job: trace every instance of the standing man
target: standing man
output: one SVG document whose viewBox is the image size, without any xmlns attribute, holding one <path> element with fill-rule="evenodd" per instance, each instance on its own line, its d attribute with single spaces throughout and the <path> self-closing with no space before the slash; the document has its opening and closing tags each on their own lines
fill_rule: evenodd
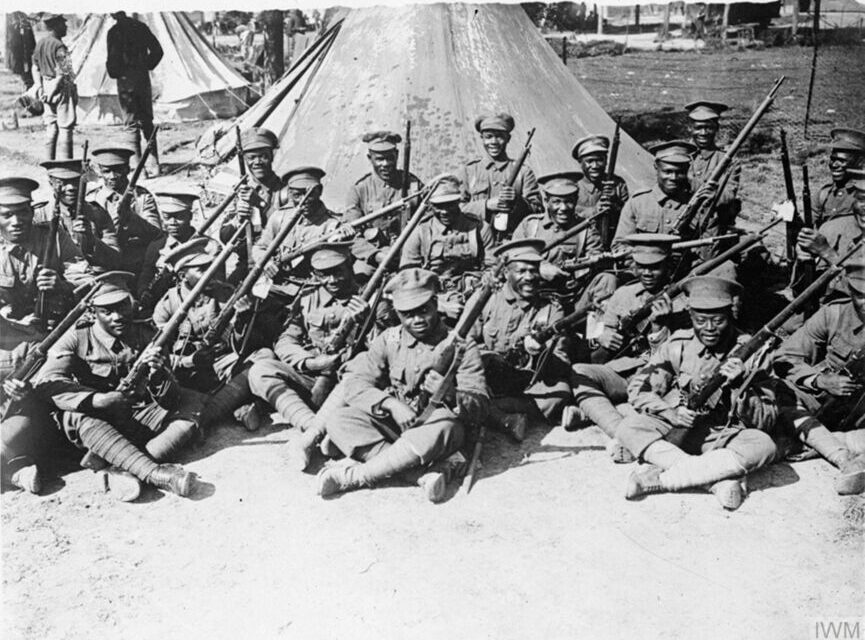
<svg viewBox="0 0 865 640">
<path fill-rule="evenodd" d="M 604 220 L 599 219 L 595 222 L 595 226 L 604 243 L 603 250 L 609 250 L 612 239 L 612 233 L 616 228 L 622 208 L 630 196 L 627 184 L 619 175 L 607 176 L 605 174 L 610 146 L 609 138 L 602 135 L 589 135 L 577 141 L 572 151 L 572 157 L 579 162 L 582 172 L 578 183 L 579 193 L 577 208 L 579 215 L 585 218 L 601 211 L 606 211 Z M 605 238 L 603 233 L 604 229 L 611 230 Z"/>
<path fill-rule="evenodd" d="M 407 193 L 416 192 L 424 186 L 414 174 L 405 177 L 398 165 L 399 155 L 398 144 L 403 140 L 399 134 L 388 131 L 377 131 L 363 135 L 363 142 L 368 145 L 367 156 L 372 166 L 373 171 L 364 175 L 350 189 L 348 197 L 348 207 L 344 216 L 345 222 L 350 222 L 388 205 L 401 197 L 403 188 L 407 186 Z M 372 223 L 373 228 L 382 231 L 387 237 L 382 239 L 385 244 L 399 234 L 400 228 L 408 221 L 408 216 L 395 214 L 387 218 L 378 220 Z M 379 239 L 373 236 L 372 240 Z M 378 234 L 369 233 L 374 236 Z"/>
<path fill-rule="evenodd" d="M 9 69 L 21 78 L 25 86 L 25 90 L 30 89 L 34 83 L 32 72 L 32 58 L 36 44 L 31 23 L 25 12 L 15 11 L 10 14 L 7 19 L 8 30 L 7 35 L 7 49 L 10 54 L 8 62 Z"/>
<path fill-rule="evenodd" d="M 73 149 L 73 132 L 76 122 L 77 90 L 69 52 L 62 39 L 67 34 L 67 24 L 64 15 L 49 13 L 44 15 L 43 21 L 50 34 L 37 43 L 33 55 L 33 69 L 34 81 L 39 90 L 37 94 L 44 104 L 43 122 L 46 126 L 45 156 L 49 161 L 57 157 L 67 159 L 72 157 Z"/>
<path fill-rule="evenodd" d="M 509 236 L 523 218 L 534 212 L 543 212 L 540 192 L 534 173 L 528 165 L 524 163 L 512 186 L 505 186 L 516 162 L 507 154 L 507 146 L 515 125 L 513 117 L 505 113 L 493 115 L 482 115 L 475 120 L 475 127 L 480 136 L 487 157 L 472 160 L 464 166 L 459 177 L 462 183 L 464 207 L 466 213 L 491 225 L 501 237 Z"/>
<path fill-rule="evenodd" d="M 865 132 L 852 129 L 839 129 L 831 130 L 832 143 L 828 163 L 832 180 L 820 188 L 815 199 L 813 209 L 813 220 L 816 228 L 834 218 L 852 214 L 855 197 L 855 189 L 850 182 L 848 170 L 855 169 L 862 169 L 865 161 Z"/>
<path fill-rule="evenodd" d="M 109 30 L 107 36 L 107 56 L 106 67 L 109 77 L 117 80 L 117 92 L 128 143 L 135 151 L 136 163 L 141 159 L 141 135 L 147 141 L 153 132 L 153 102 L 150 73 L 162 59 L 163 51 L 157 39 L 145 24 L 127 16 L 122 10 L 111 14 L 116 22 Z M 157 148 L 155 139 L 147 169 L 148 176 L 159 175 L 159 165 Z"/>
</svg>

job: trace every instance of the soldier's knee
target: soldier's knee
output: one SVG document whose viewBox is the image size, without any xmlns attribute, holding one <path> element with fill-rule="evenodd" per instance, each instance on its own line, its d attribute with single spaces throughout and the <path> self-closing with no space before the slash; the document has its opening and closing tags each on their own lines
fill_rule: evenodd
<svg viewBox="0 0 865 640">
<path fill-rule="evenodd" d="M 755 429 L 745 429 L 727 444 L 726 448 L 733 452 L 746 472 L 750 472 L 773 462 L 778 457 L 778 448 L 773 439 L 765 432 Z"/>
</svg>

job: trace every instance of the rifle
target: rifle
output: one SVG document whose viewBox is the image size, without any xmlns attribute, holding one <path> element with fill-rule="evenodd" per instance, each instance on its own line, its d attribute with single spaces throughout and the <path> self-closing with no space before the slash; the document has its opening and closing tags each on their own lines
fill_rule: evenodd
<svg viewBox="0 0 865 640">
<path fill-rule="evenodd" d="M 86 177 L 88 164 L 88 159 L 89 141 L 85 140 L 83 147 L 83 152 L 81 170 L 81 175 L 79 179 L 79 188 L 77 193 L 76 204 L 74 211 L 71 216 L 73 219 L 78 216 L 80 212 L 82 212 L 85 200 L 85 194 L 87 181 Z"/>
<path fill-rule="evenodd" d="M 819 408 L 816 417 L 822 422 L 828 415 L 830 420 L 839 424 L 837 430 L 844 431 L 861 426 L 857 424 L 865 417 L 861 410 L 865 407 L 865 393 L 862 393 L 852 408 L 848 405 L 851 398 L 832 396 Z M 844 365 L 832 372 L 848 376 L 861 386 L 865 387 L 865 345 L 850 354 L 849 358 Z"/>
<path fill-rule="evenodd" d="M 791 166 L 787 142 L 786 130 L 782 127 L 780 131 L 781 157 L 784 181 L 787 201 L 792 203 L 794 211 L 793 220 L 786 225 L 786 256 L 788 261 L 792 263 L 795 258 L 795 249 L 796 237 L 801 226 L 792 174 Z"/>
<path fill-rule="evenodd" d="M 707 182 L 718 184 L 747 138 L 773 102 L 775 96 L 786 77 L 782 75 L 774 84 L 765 98 L 739 133 L 709 177 Z M 708 217 L 712 213 L 708 206 L 716 198 L 699 196 L 696 192 L 691 198 L 682 213 L 673 225 L 672 233 L 682 236 L 687 235 L 695 218 L 704 216 Z"/>
<path fill-rule="evenodd" d="M 244 161 L 241 134 L 239 125 L 235 125 L 236 145 L 236 152 L 241 179 L 245 178 L 247 174 L 246 166 Z M 246 228 L 246 239 L 247 261 L 248 269 L 252 269 L 254 262 L 252 251 L 254 243 L 254 234 L 251 222 Z"/>
<path fill-rule="evenodd" d="M 505 182 L 505 186 L 513 187 L 531 150 L 532 141 L 536 128 L 534 127 L 528 132 L 526 141 L 520 154 L 514 162 L 512 169 Z M 496 235 L 501 236 L 507 231 L 510 212 L 495 212 L 493 223 L 493 230 Z M 503 216 L 503 229 L 498 229 L 495 223 L 497 218 L 501 221 Z"/>
<path fill-rule="evenodd" d="M 129 207 L 134 197 L 137 184 L 144 169 L 146 161 L 150 155 L 156 142 L 157 133 L 159 129 L 159 125 L 154 125 L 153 132 L 148 140 L 140 159 L 118 204 L 118 216 L 122 218 L 122 213 Z"/>
<path fill-rule="evenodd" d="M 401 198 L 406 199 L 408 192 L 410 181 L 411 149 L 412 149 L 411 138 L 411 120 L 406 120 L 406 126 L 403 153 L 402 177 L 403 177 L 401 192 Z"/>
<path fill-rule="evenodd" d="M 731 233 L 722 235 L 701 238 L 693 240 L 676 242 L 672 244 L 672 250 L 675 251 L 689 250 L 690 249 L 699 248 L 717 243 L 723 241 L 736 239 L 740 237 L 741 233 Z"/>
<path fill-rule="evenodd" d="M 360 294 L 365 303 L 370 304 L 379 290 L 383 288 L 387 271 L 394 259 L 398 257 L 409 237 L 423 218 L 434 188 L 431 188 L 419 205 L 409 221 L 389 249 L 385 257 L 380 263 Z M 333 332 L 323 350 L 327 354 L 338 354 L 345 348 L 356 326 L 357 319 L 346 314 L 339 325 Z M 317 375 L 311 394 L 314 400 L 322 402 L 333 386 L 333 377 L 327 372 Z M 368 313 L 372 316 L 372 308 Z"/>
<path fill-rule="evenodd" d="M 566 260 L 558 266 L 562 269 L 568 271 L 575 271 L 583 269 L 605 261 L 617 261 L 626 258 L 631 254 L 630 250 L 622 250 L 615 252 L 603 252 L 581 259 Z"/>
<path fill-rule="evenodd" d="M 208 243 L 213 240 L 208 237 L 197 237 L 193 235 L 187 242 L 180 244 L 163 257 L 163 263 L 158 271 L 142 293 L 139 298 L 139 309 L 145 310 L 149 310 L 154 303 L 158 301 L 157 296 L 161 296 L 170 287 L 175 275 L 173 271 L 170 267 L 171 259 L 180 251 L 187 251 L 192 245 L 197 245 L 203 248 Z"/>
<path fill-rule="evenodd" d="M 54 195 L 54 203 L 52 215 L 49 225 L 48 236 L 40 259 L 39 268 L 52 269 L 56 259 L 60 219 L 60 192 L 58 188 Z M 48 329 L 50 312 L 48 296 L 50 292 L 42 290 L 38 290 L 37 294 L 34 314 L 40 321 L 43 331 Z"/>
<path fill-rule="evenodd" d="M 808 302 L 811 297 L 820 293 L 826 285 L 842 271 L 844 263 L 863 247 L 863 241 L 859 241 L 833 264 L 778 314 L 774 317 L 745 343 L 737 347 L 729 354 L 727 359 L 738 359 L 743 362 L 759 351 L 768 341 L 777 339 L 776 332 L 791 317 L 803 308 Z M 696 388 L 687 397 L 687 408 L 694 410 L 702 410 L 722 387 L 729 381 L 717 369 L 703 384 Z"/>
<path fill-rule="evenodd" d="M 128 396 L 132 395 L 145 375 L 147 367 L 143 360 L 144 354 L 152 347 L 157 347 L 163 355 L 176 338 L 176 334 L 189 312 L 205 289 L 223 266 L 232 252 L 236 249 L 246 228 L 250 224 L 247 219 L 240 226 L 230 240 L 201 277 L 187 297 L 167 322 L 158 331 L 148 346 L 144 349 L 130 368 L 127 374 L 120 382 L 116 390 L 121 393 Z"/>
<path fill-rule="evenodd" d="M 203 236 L 206 232 L 223 213 L 236 197 L 240 189 L 248 180 L 248 174 L 243 174 L 231 191 L 211 213 L 204 222 L 199 229 L 194 232 L 193 237 L 198 237 Z"/>
<path fill-rule="evenodd" d="M 614 179 L 620 140 L 621 120 L 617 119 L 605 169 L 604 180 L 613 185 L 607 187 L 601 197 L 610 199 L 610 206 L 612 206 L 612 198 L 614 193 L 606 193 L 615 189 L 615 184 Z M 610 245 L 611 240 L 610 235 L 610 216 L 603 216 L 600 220 L 600 235 L 603 248 L 607 249 Z"/>
<path fill-rule="evenodd" d="M 222 308 L 217 318 L 205 334 L 202 340 L 202 350 L 214 346 L 219 340 L 235 312 L 235 308 L 241 298 L 248 294 L 263 273 L 267 264 L 278 250 L 288 234 L 299 221 L 302 216 L 300 212 L 302 206 L 313 190 L 309 188 L 296 208 L 296 214 L 284 224 L 277 235 L 266 249 L 264 254 L 247 274 L 243 281 L 234 291 Z"/>
<path fill-rule="evenodd" d="M 76 296 L 87 290 L 85 294 L 57 325 L 37 344 L 29 351 L 24 359 L 7 378 L 28 383 L 35 376 L 46 360 L 50 349 L 79 319 L 85 312 L 100 286 L 101 282 L 110 278 L 121 277 L 134 277 L 133 273 L 122 271 L 110 271 L 99 275 L 91 282 L 80 285 L 74 292 Z M 15 415 L 16 411 L 13 407 L 14 403 L 10 403 L 4 412 L 3 419 Z M 2 387 L 0 387 L 0 395 L 3 395 Z"/>
<path fill-rule="evenodd" d="M 553 249 L 559 246 L 568 240 L 574 237 L 587 228 L 598 218 L 605 216 L 610 212 L 597 212 L 588 218 L 581 221 L 569 229 L 562 235 L 546 244 L 542 250 L 542 253 L 547 254 Z"/>
<path fill-rule="evenodd" d="M 794 265 L 794 271 L 799 277 L 791 277 L 791 287 L 796 291 L 808 286 L 814 280 L 816 267 L 816 263 L 813 259 L 806 255 L 801 259 L 797 260 Z M 803 185 L 802 191 L 803 205 L 803 217 L 802 221 L 804 227 L 814 228 L 808 165 L 804 163 L 802 167 Z M 806 308 L 806 316 L 817 309 L 813 303 Z"/>
</svg>

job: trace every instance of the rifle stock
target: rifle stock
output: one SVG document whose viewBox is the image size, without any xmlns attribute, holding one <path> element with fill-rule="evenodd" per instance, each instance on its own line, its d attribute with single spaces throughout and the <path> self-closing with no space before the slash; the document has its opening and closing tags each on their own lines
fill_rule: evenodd
<svg viewBox="0 0 865 640">
<path fill-rule="evenodd" d="M 244 174 L 227 195 L 211 213 L 200 227 L 194 232 L 193 237 L 202 237 L 206 232 L 219 218 L 227 208 L 234 200 L 237 196 L 241 187 L 248 181 L 248 174 Z"/>
<path fill-rule="evenodd" d="M 154 125 L 153 132 L 148 140 L 140 159 L 118 204 L 118 211 L 120 215 L 129 207 L 134 196 L 134 192 L 145 166 L 145 164 L 151 153 L 156 141 L 156 137 L 159 129 L 159 125 Z"/>
<path fill-rule="evenodd" d="M 401 198 L 406 200 L 410 184 L 410 180 L 411 152 L 412 148 L 411 137 L 411 120 L 407 120 L 406 124 L 403 154 L 402 179 Z"/>
<path fill-rule="evenodd" d="M 55 190 L 52 217 L 49 223 L 48 237 L 43 248 L 43 252 L 40 258 L 39 269 L 53 269 L 56 261 L 59 228 L 60 222 L 60 194 L 59 190 Z M 43 330 L 48 330 L 50 310 L 48 297 L 50 293 L 40 289 L 37 293 L 36 303 L 34 311 L 34 315 L 39 319 Z"/>
<path fill-rule="evenodd" d="M 83 147 L 82 163 L 75 208 L 72 217 L 75 218 L 82 212 L 84 204 L 87 180 L 86 176 L 88 159 L 89 141 L 85 140 Z"/>
<path fill-rule="evenodd" d="M 615 188 L 614 180 L 617 161 L 618 152 L 620 144 L 621 120 L 617 119 L 605 169 L 605 179 L 608 183 L 606 186 L 609 190 L 609 183 L 614 183 L 611 188 Z M 611 230 L 611 224 L 610 216 L 606 215 L 600 218 L 600 232 L 602 245 L 604 249 L 608 248 L 612 239 L 610 236 Z M 610 198 L 613 194 L 603 193 L 602 197 Z M 609 206 L 613 206 L 612 201 Z"/>
</svg>

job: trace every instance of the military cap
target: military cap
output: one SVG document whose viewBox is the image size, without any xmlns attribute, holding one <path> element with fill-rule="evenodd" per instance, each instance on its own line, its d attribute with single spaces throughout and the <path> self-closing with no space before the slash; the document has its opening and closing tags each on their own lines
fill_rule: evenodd
<svg viewBox="0 0 865 640">
<path fill-rule="evenodd" d="M 153 192 L 156 198 L 159 211 L 163 213 L 174 213 L 186 211 L 190 211 L 195 201 L 199 198 L 199 194 L 191 188 L 184 185 L 176 185 L 174 186 L 165 186 L 158 189 Z"/>
<path fill-rule="evenodd" d="M 865 132 L 853 129 L 841 128 L 832 129 L 830 133 L 832 140 L 832 149 L 837 150 L 852 151 L 860 154 L 865 153 Z"/>
<path fill-rule="evenodd" d="M 261 149 L 273 149 L 278 148 L 278 140 L 276 135 L 271 131 L 264 128 L 254 127 L 241 133 L 241 147 L 244 152 Z"/>
<path fill-rule="evenodd" d="M 488 115 L 480 115 L 475 121 L 475 129 L 479 132 L 486 130 L 493 130 L 502 131 L 509 133 L 514 129 L 515 123 L 511 115 L 503 113 Z"/>
<path fill-rule="evenodd" d="M 61 14 L 49 12 L 45 12 L 42 17 L 42 20 L 46 25 L 52 22 L 66 21 L 65 15 Z"/>
<path fill-rule="evenodd" d="M 845 273 L 848 286 L 852 291 L 860 295 L 865 295 L 865 251 L 861 251 L 857 260 L 845 264 Z"/>
<path fill-rule="evenodd" d="M 293 169 L 284 174 L 283 179 L 287 187 L 296 189 L 313 187 L 321 184 L 321 180 L 325 173 L 322 169 L 310 166 L 305 166 Z"/>
<path fill-rule="evenodd" d="M 209 243 L 218 241 L 208 237 L 197 237 L 177 246 L 164 256 L 164 260 L 167 264 L 172 265 L 175 271 L 179 271 L 184 268 L 211 264 L 214 259 L 212 255 L 206 252 L 206 248 Z"/>
<path fill-rule="evenodd" d="M 538 178 L 538 182 L 546 195 L 553 196 L 568 196 L 578 193 L 578 183 L 582 176 L 580 172 L 573 171 L 569 172 L 558 172 L 545 175 Z"/>
<path fill-rule="evenodd" d="M 733 298 L 739 294 L 742 288 L 740 284 L 732 280 L 715 276 L 704 275 L 692 277 L 685 281 L 683 286 L 688 298 L 690 308 L 697 310 L 707 310 L 727 307 L 733 305 Z"/>
<path fill-rule="evenodd" d="M 541 253 L 545 246 L 545 241 L 535 238 L 524 238 L 510 241 L 499 246 L 494 252 L 494 256 L 503 258 L 506 263 L 516 262 L 517 261 L 538 263 L 543 260 Z"/>
<path fill-rule="evenodd" d="M 66 160 L 51 160 L 40 163 L 40 166 L 46 169 L 49 176 L 54 178 L 65 179 L 79 178 L 82 174 L 82 159 L 68 159 Z"/>
<path fill-rule="evenodd" d="M 631 255 L 635 263 L 642 265 L 651 265 L 660 263 L 666 259 L 671 255 L 673 243 L 679 241 L 680 237 L 675 235 L 659 233 L 636 233 L 625 236 L 624 240 L 633 247 Z"/>
<path fill-rule="evenodd" d="M 27 203 L 31 202 L 32 198 L 31 194 L 35 190 L 39 188 L 39 183 L 29 178 L 23 177 L 11 176 L 9 177 L 0 178 L 0 205 L 13 205 Z"/>
<path fill-rule="evenodd" d="M 572 157 L 578 160 L 582 157 L 589 154 L 602 152 L 607 153 L 610 147 L 610 139 L 602 135 L 588 135 L 578 140 L 575 144 L 572 151 Z"/>
<path fill-rule="evenodd" d="M 402 138 L 399 134 L 389 131 L 376 131 L 365 134 L 362 138 L 363 142 L 367 144 L 370 151 L 381 152 L 386 152 L 396 149 L 398 143 L 402 142 Z"/>
<path fill-rule="evenodd" d="M 119 278 L 104 281 L 99 284 L 96 292 L 91 299 L 91 305 L 102 307 L 111 306 L 126 300 L 132 300 L 133 296 L 125 280 Z"/>
<path fill-rule="evenodd" d="M 120 146 L 106 146 L 93 150 L 92 155 L 98 165 L 109 167 L 107 166 L 128 165 L 130 159 L 134 154 L 134 150 L 128 147 Z"/>
<path fill-rule="evenodd" d="M 684 107 L 690 119 L 696 121 L 704 121 L 717 120 L 723 112 L 729 110 L 729 106 L 722 103 L 702 100 L 699 100 L 688 104 Z"/>
<path fill-rule="evenodd" d="M 697 151 L 697 147 L 688 141 L 680 140 L 673 140 L 659 143 L 649 148 L 649 150 L 654 156 L 656 161 L 678 164 L 690 163 L 692 159 L 691 155 Z"/>
<path fill-rule="evenodd" d="M 441 178 L 438 182 L 429 200 L 433 204 L 443 204 L 460 201 L 462 197 L 461 186 L 459 179 L 452 175 L 448 175 Z"/>
<path fill-rule="evenodd" d="M 313 269 L 321 270 L 330 269 L 346 262 L 350 259 L 350 250 L 353 243 L 349 242 L 344 242 L 322 243 L 312 250 L 310 258 L 310 264 Z"/>
<path fill-rule="evenodd" d="M 439 288 L 439 279 L 435 273 L 421 268 L 410 268 L 401 271 L 394 275 L 388 283 L 385 289 L 385 293 L 389 294 L 392 300 L 393 306 L 397 311 L 407 311 L 418 308 L 435 296 Z"/>
<path fill-rule="evenodd" d="M 848 184 L 858 191 L 865 191 L 865 170 L 861 169 L 847 169 L 845 173 L 848 179 Z"/>
</svg>

